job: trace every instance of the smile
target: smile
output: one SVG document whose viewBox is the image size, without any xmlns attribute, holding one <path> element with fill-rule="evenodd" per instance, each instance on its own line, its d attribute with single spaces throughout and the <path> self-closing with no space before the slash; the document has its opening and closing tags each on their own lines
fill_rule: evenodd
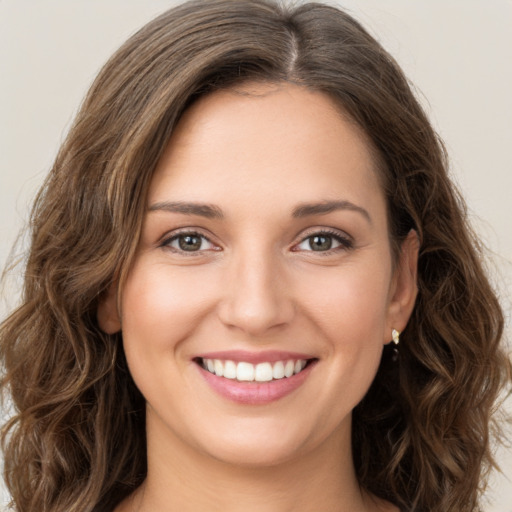
<svg viewBox="0 0 512 512">
<path fill-rule="evenodd" d="M 240 382 L 268 382 L 274 380 L 279 380 L 285 378 L 289 378 L 301 372 L 306 366 L 308 361 L 306 359 L 292 360 L 284 360 L 273 362 L 262 362 L 257 364 L 253 364 L 249 362 L 243 361 L 237 363 L 231 360 L 225 360 L 201 358 L 200 363 L 203 368 L 216 376 L 239 381 Z"/>
<path fill-rule="evenodd" d="M 257 352 L 235 351 L 228 351 L 204 354 L 195 357 L 194 361 L 207 385 L 217 394 L 230 401 L 248 405 L 264 405 L 281 399 L 295 391 L 303 385 L 319 360 L 306 354 L 276 351 Z"/>
</svg>

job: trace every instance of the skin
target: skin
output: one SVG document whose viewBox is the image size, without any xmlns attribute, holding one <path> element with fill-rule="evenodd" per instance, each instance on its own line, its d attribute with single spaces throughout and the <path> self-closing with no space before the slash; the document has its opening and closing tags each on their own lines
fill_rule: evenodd
<svg viewBox="0 0 512 512">
<path fill-rule="evenodd" d="M 326 95 L 293 85 L 252 84 L 233 90 L 216 92 L 199 100 L 184 114 L 159 163 L 151 183 L 139 250 L 120 295 L 118 312 L 115 289 L 102 303 L 97 316 L 105 332 L 122 331 L 127 360 L 135 382 L 147 400 L 148 477 L 142 487 L 118 507 L 116 511 L 270 511 L 360 511 L 397 510 L 360 490 L 354 473 L 351 450 L 351 412 L 364 395 L 376 374 L 384 344 L 390 342 L 392 329 L 404 330 L 416 297 L 417 236 L 411 231 L 394 266 L 390 247 L 385 200 L 370 146 L 362 132 Z M 250 405 L 232 402 L 213 391 L 205 382 L 193 358 L 200 353 L 233 349 L 251 351 L 282 350 L 306 353 L 318 361 L 303 384 L 292 393 L 270 404 Z M 165 205 L 176 201 L 211 204 L 223 217 L 207 217 L 196 213 L 171 211 Z M 323 204 L 329 201 L 344 202 L 329 213 L 304 212 L 300 217 L 292 213 L 305 204 Z M 180 249 L 178 233 L 200 234 L 198 249 L 186 252 Z M 330 249 L 315 250 L 313 235 L 321 233 L 333 244 Z"/>
</svg>

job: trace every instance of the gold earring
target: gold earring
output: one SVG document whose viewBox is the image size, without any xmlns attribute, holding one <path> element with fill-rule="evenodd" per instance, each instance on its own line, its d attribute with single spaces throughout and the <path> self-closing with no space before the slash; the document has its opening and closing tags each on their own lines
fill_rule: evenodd
<svg viewBox="0 0 512 512">
<path fill-rule="evenodd" d="M 400 340 L 399 339 L 400 335 L 400 331 L 396 330 L 397 329 L 392 329 L 392 340 L 395 345 L 398 345 Z"/>
</svg>

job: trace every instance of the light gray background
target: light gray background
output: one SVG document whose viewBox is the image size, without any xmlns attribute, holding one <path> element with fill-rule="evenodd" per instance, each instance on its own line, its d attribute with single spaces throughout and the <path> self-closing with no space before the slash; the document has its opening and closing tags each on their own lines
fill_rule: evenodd
<svg viewBox="0 0 512 512">
<path fill-rule="evenodd" d="M 510 292 L 512 280 L 512 240 L 511 219 L 512 169 L 510 153 L 512 142 L 512 0 L 341 0 L 329 2 L 345 7 L 367 26 L 397 59 L 417 88 L 418 94 L 449 149 L 454 177 L 467 198 L 470 214 L 476 228 L 493 252 L 496 285 L 500 288 L 507 314 L 510 334 Z M 177 2 L 169 0 L 0 0 L 0 267 L 6 261 L 10 247 L 27 219 L 29 204 L 49 167 L 84 94 L 99 68 L 113 51 L 141 25 Z M 510 449 L 497 453 L 505 474 L 494 477 L 485 512 L 512 512 L 512 454 Z M 17 285 L 7 288 L 7 303 L 0 306 L 0 317 L 15 303 Z"/>
</svg>

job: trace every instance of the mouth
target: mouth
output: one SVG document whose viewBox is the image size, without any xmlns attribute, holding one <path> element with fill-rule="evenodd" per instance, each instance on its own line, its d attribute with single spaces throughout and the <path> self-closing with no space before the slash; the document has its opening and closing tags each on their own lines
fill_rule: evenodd
<svg viewBox="0 0 512 512">
<path fill-rule="evenodd" d="M 305 383 L 319 358 L 311 358 L 301 354 L 270 352 L 258 354 L 234 351 L 204 355 L 193 359 L 200 373 L 209 387 L 217 394 L 230 401 L 246 405 L 263 405 L 279 400 L 292 393 Z"/>
<path fill-rule="evenodd" d="M 198 357 L 194 361 L 205 370 L 214 375 L 239 382 L 254 382 L 261 383 L 275 381 L 283 379 L 288 379 L 300 373 L 307 367 L 317 360 L 316 358 L 306 359 L 286 359 L 275 361 L 264 361 L 256 364 L 246 361 L 237 361 L 219 359 Z"/>
</svg>

